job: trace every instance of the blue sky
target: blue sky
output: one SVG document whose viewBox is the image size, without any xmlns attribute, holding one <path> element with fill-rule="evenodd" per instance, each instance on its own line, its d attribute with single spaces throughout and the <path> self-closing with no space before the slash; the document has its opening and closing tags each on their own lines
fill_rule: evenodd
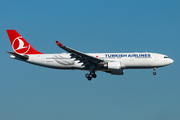
<svg viewBox="0 0 180 120">
<path fill-rule="evenodd" d="M 0 25 L 1 45 L 0 50 L 1 56 L 0 95 L 0 119 L 5 120 L 55 120 L 59 119 L 66 120 L 120 120 L 167 120 L 171 119 L 176 120 L 180 120 L 180 88 L 179 69 L 180 65 L 178 61 L 180 59 L 179 55 L 180 35 L 180 1 L 176 0 L 153 0 L 149 1 L 141 0 L 136 1 L 132 0 L 121 1 L 119 0 L 89 0 L 91 1 L 78 0 L 74 1 L 70 0 L 63 1 L 57 0 L 52 1 L 44 0 L 35 1 L 29 0 L 26 1 L 22 0 L 5 0 L 0 2 Z M 124 76 L 115 76 L 101 72 L 97 72 L 98 77 L 90 82 L 85 78 L 86 71 L 70 70 L 56 70 L 32 65 L 8 58 L 10 56 L 4 51 L 12 51 L 11 46 L 5 29 L 15 29 L 35 48 L 39 51 L 45 53 L 60 53 L 65 51 L 56 46 L 56 39 L 65 45 L 85 53 L 118 52 L 153 52 L 166 54 L 176 62 L 166 67 L 157 69 L 157 76 L 152 75 L 153 69 L 141 70 L 125 70 Z"/>
</svg>

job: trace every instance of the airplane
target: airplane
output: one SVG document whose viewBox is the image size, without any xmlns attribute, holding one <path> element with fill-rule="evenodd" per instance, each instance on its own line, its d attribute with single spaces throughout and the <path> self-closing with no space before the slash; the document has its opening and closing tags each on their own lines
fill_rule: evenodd
<svg viewBox="0 0 180 120">
<path fill-rule="evenodd" d="M 68 69 L 75 70 L 73 69 L 89 71 L 89 73 L 85 74 L 85 76 L 89 81 L 93 78 L 97 78 L 96 71 L 101 71 L 112 74 L 113 75 L 123 75 L 124 73 L 124 69 L 154 69 L 153 75 L 156 75 L 156 69 L 160 67 L 163 67 L 169 65 L 174 62 L 173 60 L 166 55 L 161 54 L 157 53 L 150 53 L 146 52 L 142 53 L 134 52 L 136 53 L 83 53 L 65 46 L 58 41 L 56 41 L 57 46 L 58 46 L 62 49 L 68 52 L 69 53 L 53 54 L 45 54 L 38 51 L 31 46 L 16 30 L 6 30 L 8 35 L 14 52 L 6 52 L 10 54 L 10 58 L 16 59 L 22 61 L 36 65 L 50 68 L 59 69 Z"/>
</svg>

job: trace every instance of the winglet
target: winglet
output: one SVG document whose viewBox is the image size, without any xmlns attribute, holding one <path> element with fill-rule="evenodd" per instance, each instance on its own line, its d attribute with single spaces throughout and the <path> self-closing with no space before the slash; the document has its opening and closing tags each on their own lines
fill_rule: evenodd
<svg viewBox="0 0 180 120">
<path fill-rule="evenodd" d="M 58 41 L 56 41 L 57 46 L 62 47 L 63 45 Z"/>
</svg>

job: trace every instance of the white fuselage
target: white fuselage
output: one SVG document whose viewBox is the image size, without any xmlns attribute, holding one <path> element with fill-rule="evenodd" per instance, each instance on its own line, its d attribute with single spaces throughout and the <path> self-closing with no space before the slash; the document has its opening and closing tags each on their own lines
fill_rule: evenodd
<svg viewBox="0 0 180 120">
<path fill-rule="evenodd" d="M 69 53 L 53 54 L 44 54 L 38 51 L 31 46 L 16 30 L 7 30 L 8 35 L 14 52 L 8 52 L 11 56 L 9 57 L 16 59 L 32 64 L 50 68 L 59 69 L 71 69 L 86 70 L 90 72 L 84 75 L 89 80 L 93 79 L 91 78 L 96 78 L 97 76 L 95 72 L 98 71 L 103 71 L 109 73 L 113 75 L 123 75 L 124 73 L 124 69 L 139 69 L 154 68 L 153 76 L 154 75 L 156 75 L 156 68 L 166 66 L 174 62 L 173 61 L 173 60 L 169 58 L 165 55 L 156 53 L 124 53 L 86 53 L 88 54 L 73 49 L 63 45 L 63 44 L 58 41 L 56 41 L 57 46 Z"/>
<path fill-rule="evenodd" d="M 127 69 L 150 68 L 154 68 L 166 66 L 172 63 L 174 61 L 165 55 L 156 53 L 87 53 L 87 55 L 95 57 L 103 60 L 109 62 L 119 62 L 121 65 L 121 69 Z M 75 60 L 75 58 L 71 58 L 70 54 L 62 53 L 60 54 L 41 54 L 29 55 L 28 54 L 29 58 L 26 62 L 41 66 L 53 68 L 58 69 L 76 69 L 87 70 L 90 68 L 88 68 L 81 62 L 78 61 L 80 60 Z M 99 67 L 96 67 L 96 71 L 100 70 L 101 71 L 105 71 L 108 69 L 101 66 L 97 66 Z M 13 56 L 11 56 L 11 58 L 16 58 Z"/>
</svg>

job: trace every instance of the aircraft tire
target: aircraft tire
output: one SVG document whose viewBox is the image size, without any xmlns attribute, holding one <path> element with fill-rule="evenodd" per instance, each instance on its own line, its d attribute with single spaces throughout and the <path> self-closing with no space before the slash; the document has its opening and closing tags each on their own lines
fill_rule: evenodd
<svg viewBox="0 0 180 120">
<path fill-rule="evenodd" d="M 93 74 L 92 77 L 95 78 L 98 76 L 95 74 Z"/>
<path fill-rule="evenodd" d="M 156 72 L 153 72 L 153 75 L 156 75 Z"/>
<path fill-rule="evenodd" d="M 91 81 L 92 77 L 90 77 L 86 78 L 90 81 Z"/>
<path fill-rule="evenodd" d="M 91 76 L 87 73 L 86 75 L 85 73 L 85 77 L 88 78 Z"/>
</svg>

